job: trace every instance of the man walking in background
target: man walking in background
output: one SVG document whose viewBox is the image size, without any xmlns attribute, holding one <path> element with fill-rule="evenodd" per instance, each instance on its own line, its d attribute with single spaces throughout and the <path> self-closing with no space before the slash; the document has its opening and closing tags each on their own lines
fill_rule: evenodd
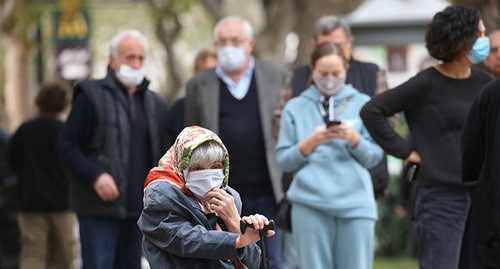
<svg viewBox="0 0 500 269">
<path fill-rule="evenodd" d="M 75 85 L 73 107 L 61 135 L 58 146 L 60 156 L 76 179 L 73 196 L 80 226 L 83 268 L 102 269 L 120 268 L 141 269 L 141 247 L 142 235 L 137 226 L 136 222 L 142 210 L 143 184 L 147 174 L 166 149 L 166 122 L 167 108 L 163 99 L 148 88 L 149 82 L 145 77 L 143 67 L 149 43 L 141 32 L 134 30 L 125 30 L 114 36 L 110 44 L 109 66 L 107 76 L 101 80 L 84 81 Z"/>
<path fill-rule="evenodd" d="M 231 172 L 230 176 L 232 185 L 241 195 L 243 203 L 242 216 L 258 212 L 270 219 L 274 218 L 277 211 L 277 201 L 282 198 L 281 171 L 274 157 L 274 148 L 276 144 L 276 140 L 272 133 L 272 113 L 278 103 L 279 91 L 283 86 L 286 75 L 286 69 L 281 66 L 255 59 L 251 54 L 255 43 L 252 27 L 249 22 L 239 17 L 230 16 L 224 18 L 217 23 L 214 30 L 214 39 L 218 57 L 218 63 L 215 69 L 208 70 L 197 75 L 190 80 L 187 85 L 186 110 L 186 124 L 191 125 L 195 124 L 212 130 L 220 136 L 231 154 Z M 268 247 L 270 268 L 281 268 L 280 261 L 280 247 L 279 230 L 278 235 L 267 239 Z"/>
<path fill-rule="evenodd" d="M 75 233 L 76 225 L 76 214 L 70 210 L 70 178 L 63 165 L 57 157 L 55 150 L 55 144 L 63 125 L 60 118 L 61 114 L 69 104 L 71 99 L 70 87 L 62 82 L 58 83 L 43 83 L 36 98 L 36 105 L 39 110 L 39 116 L 24 123 L 19 127 L 9 142 L 8 153 L 8 160 L 17 177 L 17 203 L 19 208 L 18 221 L 21 238 L 20 269 L 45 268 L 71 269 L 75 268 L 75 262 L 78 256 L 78 240 Z"/>
</svg>

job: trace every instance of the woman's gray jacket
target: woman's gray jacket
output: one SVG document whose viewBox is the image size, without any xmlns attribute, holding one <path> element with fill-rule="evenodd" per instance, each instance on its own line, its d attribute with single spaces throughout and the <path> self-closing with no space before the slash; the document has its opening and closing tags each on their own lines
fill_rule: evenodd
<svg viewBox="0 0 500 269">
<path fill-rule="evenodd" d="M 143 244 L 143 251 L 152 269 L 163 268 L 187 268 L 191 269 L 224 268 L 235 268 L 230 260 L 240 260 L 249 268 L 259 268 L 260 262 L 260 248 L 254 243 L 240 249 L 235 249 L 235 244 L 238 234 L 213 229 L 217 218 L 214 214 L 205 215 L 200 206 L 193 197 L 186 194 L 179 188 L 166 181 L 158 180 L 149 184 L 144 191 L 144 209 L 138 221 L 138 226 L 144 235 Z M 237 208 L 240 213 L 242 204 L 240 196 L 234 189 L 227 187 L 227 191 L 233 196 Z"/>
</svg>

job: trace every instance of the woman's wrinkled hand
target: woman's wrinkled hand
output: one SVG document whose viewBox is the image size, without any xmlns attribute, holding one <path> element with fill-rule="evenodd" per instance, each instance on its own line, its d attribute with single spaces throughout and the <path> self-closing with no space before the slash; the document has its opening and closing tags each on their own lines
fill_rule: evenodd
<svg viewBox="0 0 500 269">
<path fill-rule="evenodd" d="M 207 200 L 209 208 L 212 212 L 216 213 L 218 217 L 222 219 L 226 225 L 228 231 L 233 232 L 237 232 L 239 229 L 239 224 L 240 216 L 237 209 L 234 201 L 234 197 L 232 196 L 223 189 L 218 188 L 214 188 L 205 195 L 205 197 Z"/>
<path fill-rule="evenodd" d="M 260 240 L 260 236 L 259 231 L 269 224 L 269 220 L 265 216 L 258 214 L 248 216 L 244 216 L 242 219 L 248 224 L 253 225 L 254 230 L 247 228 L 244 234 L 240 234 L 235 243 L 235 248 L 241 248 L 252 243 L 256 242 Z M 267 230 L 267 236 L 269 237 L 275 234 L 275 230 Z"/>
</svg>

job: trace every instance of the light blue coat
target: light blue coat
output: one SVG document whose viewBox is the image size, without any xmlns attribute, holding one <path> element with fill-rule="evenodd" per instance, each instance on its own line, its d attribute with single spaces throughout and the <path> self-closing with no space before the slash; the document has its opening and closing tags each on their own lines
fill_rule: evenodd
<svg viewBox="0 0 500 269">
<path fill-rule="evenodd" d="M 360 108 L 371 98 L 359 92 L 347 83 L 335 97 L 334 105 L 336 117 L 342 120 L 348 121 L 355 130 L 360 133 L 360 142 L 354 149 L 346 140 L 333 139 L 316 147 L 308 156 L 303 156 L 299 149 L 299 142 L 309 135 L 318 125 L 324 124 L 318 105 L 320 93 L 313 84 L 299 96 L 290 100 L 286 105 L 281 116 L 280 129 L 275 154 L 278 162 L 284 171 L 293 172 L 294 176 L 292 183 L 287 193 L 288 198 L 292 203 L 298 203 L 318 209 L 334 216 L 345 218 L 357 217 L 375 219 L 377 215 L 376 207 L 370 175 L 367 169 L 372 167 L 380 161 L 383 155 L 383 150 L 374 142 L 365 128 L 359 115 Z M 349 100 L 345 108 L 341 108 L 346 100 Z"/>
</svg>

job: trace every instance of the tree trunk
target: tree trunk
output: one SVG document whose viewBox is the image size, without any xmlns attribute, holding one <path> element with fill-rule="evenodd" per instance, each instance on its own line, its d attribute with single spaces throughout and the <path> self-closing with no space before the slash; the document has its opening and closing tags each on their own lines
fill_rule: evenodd
<svg viewBox="0 0 500 269">
<path fill-rule="evenodd" d="M 175 1 L 173 2 L 165 2 L 149 0 L 149 4 L 154 9 L 154 13 L 155 32 L 158 39 L 164 46 L 166 51 L 167 57 L 166 69 L 168 73 L 167 76 L 167 82 L 165 91 L 162 91 L 166 97 L 168 102 L 170 103 L 175 100 L 179 91 L 181 91 L 183 84 L 182 79 L 181 70 L 177 65 L 178 62 L 174 48 L 174 45 L 178 38 L 178 37 L 182 30 L 182 26 L 179 20 L 180 15 L 183 11 L 178 10 L 174 8 Z"/>
<path fill-rule="evenodd" d="M 21 123 L 31 116 L 29 77 L 28 49 L 26 43 L 21 39 L 15 36 L 3 35 L 3 41 L 5 45 L 4 71 L 5 73 L 5 97 L 7 121 L 7 125 L 10 130 L 13 131 L 18 128 Z"/>
<path fill-rule="evenodd" d="M 167 81 L 167 86 L 170 88 L 166 90 L 165 94 L 168 102 L 170 103 L 175 100 L 178 94 L 182 89 L 183 84 L 182 81 L 181 70 L 176 66 L 178 62 L 175 52 L 174 48 L 174 44 L 180 32 L 180 25 L 178 25 L 172 29 L 164 27 L 160 21 L 156 26 L 156 34 L 161 43 L 164 45 L 167 55 L 167 63 L 166 63 L 168 72 Z"/>
<path fill-rule="evenodd" d="M 297 22 L 294 28 L 294 32 L 296 32 L 299 38 L 299 40 L 297 56 L 293 64 L 292 63 L 293 67 L 309 63 L 310 55 L 313 49 L 312 31 L 314 23 L 321 15 L 315 12 L 315 9 L 311 9 L 310 4 L 311 6 L 312 1 L 302 0 L 297 0 L 297 10 L 301 10 L 297 14 L 295 21 Z"/>
<path fill-rule="evenodd" d="M 223 18 L 225 14 L 223 12 L 223 5 L 222 0 L 201 0 L 203 1 L 199 1 L 199 2 L 205 9 L 208 14 L 209 14 L 213 21 L 218 21 Z"/>
<path fill-rule="evenodd" d="M 294 31 L 299 35 L 299 44 L 297 57 L 293 64 L 294 67 L 300 65 L 309 63 L 310 54 L 311 54 L 314 48 L 313 37 L 313 27 L 316 20 L 323 16 L 327 15 L 344 16 L 351 12 L 363 2 L 363 0 L 328 0 L 330 1 L 318 0 L 313 1 L 309 0 L 295 0 L 296 13 Z"/>
<path fill-rule="evenodd" d="M 286 0 L 275 0 L 269 2 L 264 8 L 265 17 L 266 19 L 265 26 L 261 32 L 256 36 L 256 45 L 254 53 L 258 58 L 270 60 L 278 62 L 283 62 L 284 58 L 285 44 L 285 39 L 287 35 L 291 30 L 293 26 L 296 10 L 294 1 Z"/>
</svg>

